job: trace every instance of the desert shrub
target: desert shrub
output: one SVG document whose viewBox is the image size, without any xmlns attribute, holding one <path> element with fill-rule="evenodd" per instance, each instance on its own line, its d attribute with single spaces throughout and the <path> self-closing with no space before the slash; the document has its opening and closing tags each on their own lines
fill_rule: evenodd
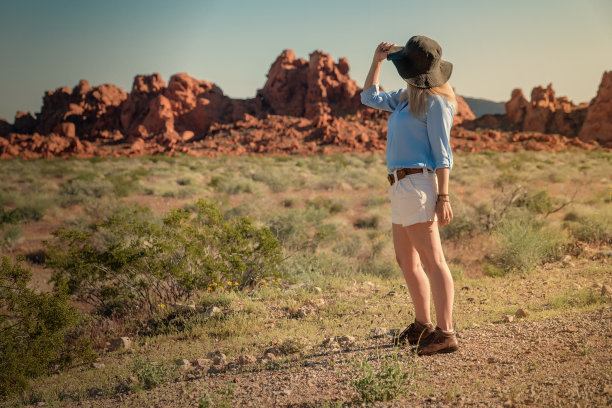
<svg viewBox="0 0 612 408">
<path fill-rule="evenodd" d="M 360 395 L 362 402 L 367 403 L 371 403 L 377 401 L 388 401 L 405 396 L 415 387 L 415 383 L 417 368 L 414 363 L 410 364 L 408 369 L 404 370 L 396 354 L 382 359 L 379 369 L 375 369 L 366 359 L 359 361 L 360 372 L 356 379 L 352 380 L 351 384 Z"/>
<path fill-rule="evenodd" d="M 0 227 L 0 249 L 4 250 L 8 250 L 12 249 L 14 245 L 23 235 L 23 233 L 20 227 L 16 225 L 4 225 Z"/>
<path fill-rule="evenodd" d="M 99 198 L 115 194 L 115 186 L 108 180 L 94 173 L 83 173 L 73 178 L 63 181 L 59 187 L 59 191 L 61 198 L 61 202 L 63 206 L 82 203 L 92 198 Z"/>
<path fill-rule="evenodd" d="M 363 217 L 357 219 L 354 223 L 354 227 L 362 229 L 374 229 L 378 228 L 381 218 L 379 215 L 375 214 L 372 215 Z"/>
<path fill-rule="evenodd" d="M 580 241 L 594 243 L 599 243 L 608 244 L 612 243 L 612 220 L 609 214 L 602 213 L 589 215 L 579 215 L 575 213 L 569 213 L 565 218 L 564 224 L 573 236 Z"/>
<path fill-rule="evenodd" d="M 53 232 L 55 240 L 47 243 L 47 265 L 54 269 L 53 281 L 66 283 L 69 290 L 76 298 L 93 305 L 104 315 L 125 315 L 140 312 L 149 316 L 163 304 L 171 304 L 192 298 L 196 291 L 227 281 L 238 282 L 238 290 L 255 285 L 262 276 L 276 276 L 281 259 L 281 246 L 268 227 L 256 227 L 248 216 L 226 220 L 213 202 L 200 199 L 191 208 L 170 210 L 161 220 L 154 217 L 150 209 L 136 206 L 120 207 L 116 213 L 83 229 L 62 228 Z"/>
<path fill-rule="evenodd" d="M 455 216 L 450 224 L 440 228 L 440 235 L 442 239 L 454 240 L 458 240 L 469 237 L 473 236 L 477 230 L 478 227 L 474 219 L 466 216 Z"/>
<path fill-rule="evenodd" d="M 173 381 L 177 377 L 178 366 L 170 362 L 154 362 L 143 359 L 135 359 L 132 371 L 134 375 L 138 380 L 137 384 L 132 388 L 136 391 L 140 389 L 149 390 L 157 387 L 165 383 Z"/>
<path fill-rule="evenodd" d="M 0 206 L 0 225 L 5 224 L 16 224 L 25 221 L 38 221 L 42 219 L 45 210 L 42 206 L 38 205 L 27 205 L 8 210 Z"/>
<path fill-rule="evenodd" d="M 305 208 L 296 208 L 290 209 L 278 214 L 273 214 L 267 223 L 274 234 L 285 248 L 302 248 L 306 245 L 311 246 L 316 246 L 318 236 L 311 231 L 323 225 L 323 221 L 329 216 L 329 212 L 322 208 L 315 208 L 310 206 Z"/>
<path fill-rule="evenodd" d="M 324 208 L 328 210 L 330 214 L 336 214 L 340 212 L 345 210 L 345 207 L 340 202 L 326 198 L 318 197 L 312 199 L 306 200 L 306 205 L 311 206 L 317 209 Z"/>
<path fill-rule="evenodd" d="M 73 361 L 76 352 L 85 359 L 89 351 L 85 343 L 73 341 L 74 331 L 81 319 L 75 309 L 68 304 L 69 297 L 65 291 L 59 288 L 53 293 L 36 293 L 27 286 L 31 278 L 30 271 L 21 266 L 22 256 L 14 264 L 4 255 L 1 260 L 0 273 L 0 397 L 20 393 L 27 389 L 30 379 L 45 373 L 49 370 L 51 364 L 68 364 Z"/>
<path fill-rule="evenodd" d="M 501 222 L 494 234 L 500 245 L 499 251 L 492 258 L 493 264 L 507 273 L 512 272 L 530 272 L 536 264 L 546 260 L 557 260 L 562 253 L 562 248 L 565 243 L 565 237 L 557 231 L 550 230 L 543 227 L 543 223 L 525 215 L 508 218 Z"/>
<path fill-rule="evenodd" d="M 536 193 L 528 193 L 524 195 L 521 200 L 517 201 L 516 205 L 520 206 L 524 206 L 530 211 L 537 214 L 546 214 L 550 213 L 553 209 L 553 200 L 548 194 L 547 190 L 541 190 Z"/>
</svg>

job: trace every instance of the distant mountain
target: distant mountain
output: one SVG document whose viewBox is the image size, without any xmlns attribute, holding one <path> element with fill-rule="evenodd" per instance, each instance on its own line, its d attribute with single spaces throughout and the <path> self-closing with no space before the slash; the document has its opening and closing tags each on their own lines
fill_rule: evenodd
<svg viewBox="0 0 612 408">
<path fill-rule="evenodd" d="M 501 114 L 505 113 L 505 102 L 496 102 L 484 99 L 467 97 L 463 96 L 464 99 L 476 117 L 477 118 L 485 114 Z"/>
</svg>

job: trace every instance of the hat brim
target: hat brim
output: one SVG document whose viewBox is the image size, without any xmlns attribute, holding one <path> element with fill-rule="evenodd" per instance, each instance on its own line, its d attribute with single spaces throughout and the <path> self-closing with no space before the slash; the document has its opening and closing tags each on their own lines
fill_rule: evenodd
<svg viewBox="0 0 612 408">
<path fill-rule="evenodd" d="M 412 67 L 404 57 L 403 53 L 404 47 L 395 46 L 391 48 L 390 52 L 387 55 L 386 59 L 393 62 L 400 76 L 408 83 L 419 88 L 430 88 L 440 86 L 447 82 L 452 74 L 453 64 L 448 61 L 442 60 L 428 72 L 420 74 L 415 74 Z"/>
</svg>

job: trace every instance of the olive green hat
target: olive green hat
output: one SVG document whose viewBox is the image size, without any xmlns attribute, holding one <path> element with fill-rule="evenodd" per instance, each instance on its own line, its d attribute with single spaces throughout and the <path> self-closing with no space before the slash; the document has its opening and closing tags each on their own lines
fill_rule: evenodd
<svg viewBox="0 0 612 408">
<path fill-rule="evenodd" d="M 451 75 L 453 67 L 452 63 L 441 59 L 442 53 L 441 46 L 435 41 L 425 36 L 412 36 L 408 41 L 405 46 L 393 46 L 389 51 L 386 58 L 393 62 L 400 76 L 410 84 L 419 88 L 430 88 L 440 86 L 447 82 Z"/>
</svg>

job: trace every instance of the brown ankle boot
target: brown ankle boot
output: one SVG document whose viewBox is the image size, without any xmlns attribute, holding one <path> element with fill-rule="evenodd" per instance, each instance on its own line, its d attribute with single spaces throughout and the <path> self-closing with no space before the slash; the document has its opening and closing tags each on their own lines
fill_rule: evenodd
<svg viewBox="0 0 612 408">
<path fill-rule="evenodd" d="M 428 323 L 424 324 L 419 322 L 415 319 L 416 320 L 403 330 L 394 340 L 395 345 L 408 343 L 412 345 L 425 342 L 427 338 L 433 334 L 434 328 L 432 323 Z"/>
<path fill-rule="evenodd" d="M 436 327 L 432 335 L 423 344 L 423 342 L 418 345 L 416 350 L 418 355 L 429 355 L 437 353 L 448 353 L 456 351 L 458 348 L 458 341 L 456 336 L 456 332 L 450 333 L 445 333 L 438 327 Z"/>
</svg>

